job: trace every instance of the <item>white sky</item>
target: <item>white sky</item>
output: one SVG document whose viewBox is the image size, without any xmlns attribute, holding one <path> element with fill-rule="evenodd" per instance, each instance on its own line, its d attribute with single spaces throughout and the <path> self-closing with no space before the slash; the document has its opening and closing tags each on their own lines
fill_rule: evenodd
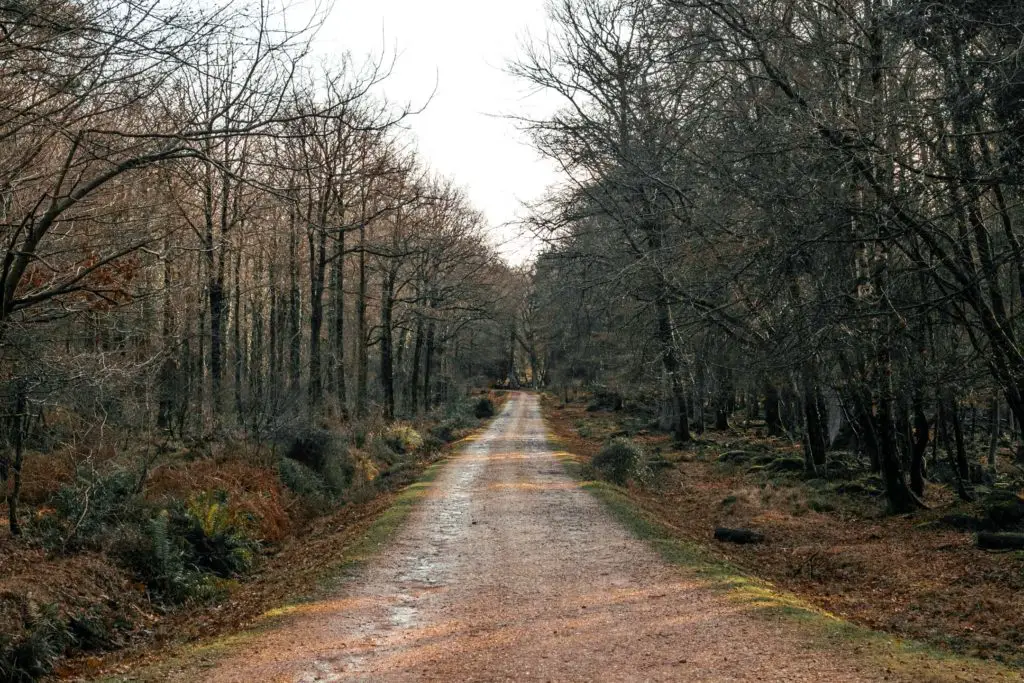
<svg viewBox="0 0 1024 683">
<path fill-rule="evenodd" d="M 504 114 L 552 110 L 556 104 L 550 97 L 529 94 L 527 86 L 502 71 L 510 58 L 515 56 L 527 32 L 543 36 L 545 23 L 544 0 L 334 0 L 334 6 L 315 46 L 325 52 L 350 50 L 358 63 L 362 55 L 398 52 L 395 71 L 382 88 L 390 100 L 421 105 L 437 89 L 425 112 L 414 117 L 409 123 L 422 155 L 430 166 L 465 187 L 471 202 L 487 216 L 493 241 L 508 260 L 516 264 L 528 259 L 537 245 L 512 223 L 525 213 L 520 202 L 536 200 L 557 179 L 554 164 L 543 160 Z"/>
</svg>

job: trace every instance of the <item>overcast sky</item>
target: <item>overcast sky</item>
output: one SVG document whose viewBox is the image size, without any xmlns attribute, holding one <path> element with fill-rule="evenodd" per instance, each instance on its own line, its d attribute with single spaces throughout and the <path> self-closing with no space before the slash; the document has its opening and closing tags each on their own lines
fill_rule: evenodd
<svg viewBox="0 0 1024 683">
<path fill-rule="evenodd" d="M 544 0 L 506 0 L 498 3 L 474 0 L 337 0 L 317 43 L 318 51 L 351 51 L 357 59 L 363 54 L 398 51 L 395 72 L 383 88 L 390 100 L 421 104 L 434 94 L 425 112 L 414 117 L 409 123 L 424 158 L 436 169 L 465 187 L 473 204 L 486 214 L 495 242 L 510 261 L 521 262 L 533 251 L 532 240 L 517 237 L 520 231 L 511 226 L 522 213 L 521 200 L 536 200 L 555 179 L 554 165 L 540 158 L 504 114 L 553 108 L 552 100 L 529 94 L 526 86 L 502 72 L 528 32 L 541 36 L 545 25 Z"/>
</svg>

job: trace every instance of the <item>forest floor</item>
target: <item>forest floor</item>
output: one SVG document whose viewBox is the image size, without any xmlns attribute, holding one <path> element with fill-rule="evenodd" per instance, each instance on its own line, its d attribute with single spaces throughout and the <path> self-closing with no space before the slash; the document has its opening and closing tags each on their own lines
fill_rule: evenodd
<svg viewBox="0 0 1024 683">
<path fill-rule="evenodd" d="M 273 612 L 259 628 L 152 667 L 136 669 L 116 680 L 251 681 L 431 680 L 950 681 L 1020 680 L 1016 672 L 993 663 L 939 656 L 845 628 L 840 621 L 800 606 L 797 601 L 685 553 L 667 553 L 667 547 L 683 547 L 664 535 L 654 538 L 655 526 L 615 488 L 583 482 L 571 475 L 571 457 L 554 452 L 536 395 L 515 394 L 488 429 L 435 471 L 432 483 L 411 486 L 417 500 L 408 519 L 376 554 L 328 595 Z"/>
<path fill-rule="evenodd" d="M 662 462 L 649 486 L 616 490 L 679 538 L 709 548 L 713 558 L 770 582 L 774 587 L 795 594 L 814 606 L 864 627 L 929 644 L 944 651 L 1002 661 L 1017 667 L 1024 666 L 1024 553 L 989 553 L 975 548 L 971 533 L 944 528 L 939 519 L 950 514 L 976 514 L 976 507 L 959 501 L 947 487 L 929 484 L 926 499 L 932 509 L 912 515 L 887 516 L 880 491 L 840 482 L 806 481 L 800 472 L 774 472 L 758 466 L 722 464 L 721 454 L 739 451 L 799 460 L 801 447 L 786 440 L 765 438 L 755 427 L 705 432 L 688 448 L 674 448 L 668 435 L 637 427 L 638 417 L 625 411 L 588 411 L 586 402 L 563 402 L 547 396 L 545 413 L 559 442 L 586 463 L 612 435 L 625 431 Z M 765 534 L 767 542 L 754 545 L 722 544 L 711 540 L 717 526 L 752 528 Z"/>
</svg>

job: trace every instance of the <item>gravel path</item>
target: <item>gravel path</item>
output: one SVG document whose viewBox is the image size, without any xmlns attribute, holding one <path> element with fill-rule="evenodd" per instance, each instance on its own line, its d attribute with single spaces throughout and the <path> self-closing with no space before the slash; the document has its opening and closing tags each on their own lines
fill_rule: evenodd
<svg viewBox="0 0 1024 683">
<path fill-rule="evenodd" d="M 428 496 L 392 542 L 337 598 L 304 607 L 296 616 L 261 636 L 243 654 L 228 658 L 206 674 L 211 682 L 439 680 L 444 681 L 854 681 L 885 680 L 885 675 L 807 646 L 772 622 L 745 615 L 741 607 L 668 566 L 608 516 L 599 503 L 570 480 L 550 451 L 536 396 L 517 393 L 487 431 L 445 466 Z"/>
</svg>

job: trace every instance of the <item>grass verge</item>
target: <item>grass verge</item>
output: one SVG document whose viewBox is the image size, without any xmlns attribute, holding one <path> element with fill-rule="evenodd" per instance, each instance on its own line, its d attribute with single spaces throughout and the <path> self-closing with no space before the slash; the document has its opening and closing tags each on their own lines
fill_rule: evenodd
<svg viewBox="0 0 1024 683">
<path fill-rule="evenodd" d="M 599 500 L 614 518 L 639 539 L 647 543 L 668 563 L 702 579 L 710 589 L 720 592 L 724 598 L 741 605 L 753 615 L 799 631 L 805 641 L 812 647 L 841 653 L 885 674 L 885 680 L 900 680 L 918 683 L 948 683 L 964 681 L 1024 681 L 1020 671 L 996 662 L 985 661 L 949 653 L 912 641 L 902 639 L 853 624 L 814 606 L 794 594 L 779 591 L 769 582 L 747 573 L 716 556 L 710 548 L 686 538 L 631 497 L 629 490 L 606 482 L 589 478 L 590 470 L 584 459 L 568 451 L 560 439 L 549 432 L 549 439 L 560 462 L 581 487 Z"/>
</svg>

